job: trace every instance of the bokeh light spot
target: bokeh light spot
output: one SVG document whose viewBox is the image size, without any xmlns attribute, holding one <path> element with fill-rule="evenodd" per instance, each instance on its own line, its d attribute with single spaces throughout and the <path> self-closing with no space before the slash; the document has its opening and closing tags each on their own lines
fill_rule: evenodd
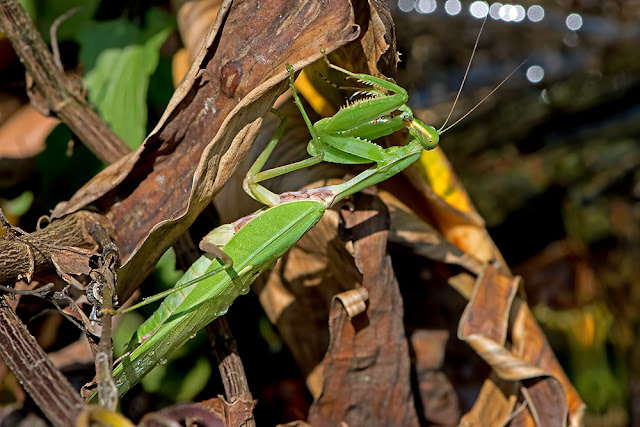
<svg viewBox="0 0 640 427">
<path fill-rule="evenodd" d="M 544 77 L 544 70 L 541 66 L 537 65 L 533 65 L 528 68 L 526 72 L 526 76 L 528 80 L 532 83 L 537 83 L 541 81 Z"/>
<path fill-rule="evenodd" d="M 527 15 L 530 21 L 534 22 L 538 22 L 542 20 L 543 19 L 545 14 L 544 10 L 541 6 L 537 5 L 532 5 L 527 11 Z"/>
<path fill-rule="evenodd" d="M 573 31 L 576 31 L 582 27 L 583 23 L 582 17 L 578 14 L 577 13 L 573 13 L 569 15 L 568 15 L 566 19 L 566 27 Z"/>
<path fill-rule="evenodd" d="M 415 5 L 415 0 L 398 0 L 398 8 L 403 12 L 409 12 L 413 10 Z"/>
<path fill-rule="evenodd" d="M 489 11 L 489 7 L 487 3 L 483 1 L 476 1 L 471 4 L 471 5 L 469 9 L 470 12 L 473 17 L 478 18 L 482 18 L 486 17 Z"/>
<path fill-rule="evenodd" d="M 436 0 L 418 0 L 418 1 L 415 7 L 418 12 L 424 14 L 428 14 L 432 13 L 436 10 L 437 6 Z"/>
<path fill-rule="evenodd" d="M 460 1 L 458 0 L 447 0 L 445 4 L 445 10 L 448 14 L 452 16 L 456 15 L 460 12 L 462 7 Z"/>
<path fill-rule="evenodd" d="M 499 20 L 500 18 L 499 12 L 501 8 L 503 5 L 500 3 L 494 3 L 490 6 L 489 11 L 489 13 L 490 17 L 496 20 Z"/>
</svg>

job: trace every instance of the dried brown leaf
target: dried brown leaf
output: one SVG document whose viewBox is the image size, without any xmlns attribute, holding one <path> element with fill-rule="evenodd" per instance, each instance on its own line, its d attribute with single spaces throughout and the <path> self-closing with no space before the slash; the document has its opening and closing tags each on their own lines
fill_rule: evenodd
<svg viewBox="0 0 640 427">
<path fill-rule="evenodd" d="M 368 299 L 368 293 L 365 288 L 358 288 L 347 291 L 341 292 L 334 297 L 339 300 L 342 304 L 349 317 L 353 318 L 362 313 L 366 310 L 366 303 Z"/>
<path fill-rule="evenodd" d="M 367 58 L 368 68 L 372 74 L 376 75 L 379 71 L 382 75 L 389 76 L 395 76 L 399 60 L 399 56 L 396 47 L 395 26 L 387 2 L 379 0 L 369 0 L 369 18 L 368 25 L 361 38 L 361 43 L 365 58 Z"/>
<path fill-rule="evenodd" d="M 390 210 L 391 220 L 390 241 L 408 248 L 417 255 L 423 256 L 432 260 L 440 261 L 445 263 L 459 265 L 476 274 L 480 273 L 482 269 L 482 263 L 474 256 L 465 252 L 445 239 L 430 225 L 421 219 L 412 211 L 389 192 L 381 191 L 380 196 Z"/>
<path fill-rule="evenodd" d="M 410 335 L 414 369 L 423 410 L 423 417 L 427 422 L 439 425 L 454 425 L 459 422 L 461 415 L 460 407 L 457 395 L 453 385 L 442 369 L 445 362 L 445 351 L 447 342 L 451 337 L 447 330 L 431 330 L 417 329 Z"/>
<path fill-rule="evenodd" d="M 55 267 L 57 273 L 65 282 L 76 285 L 78 283 L 70 276 L 75 275 L 88 275 L 93 268 L 89 265 L 90 259 L 98 254 L 94 251 L 81 248 L 71 248 L 73 247 L 61 248 L 51 247 L 47 248 L 51 261 Z"/>
<path fill-rule="evenodd" d="M 53 128 L 59 123 L 58 119 L 43 116 L 35 110 L 29 105 L 25 105 L 13 114 L 0 128 L 0 158 L 23 159 L 35 156 L 44 149 L 44 141 Z"/>
<path fill-rule="evenodd" d="M 461 418 L 460 426 L 467 427 L 482 425 L 502 426 L 506 424 L 513 414 L 517 399 L 518 384 L 510 381 L 503 381 L 494 374 L 484 382 L 479 395 L 472 409 Z"/>
<path fill-rule="evenodd" d="M 534 363 L 555 379 L 562 387 L 562 399 L 557 397 L 560 393 L 555 385 L 550 380 L 545 384 L 536 387 L 545 398 L 545 404 L 549 405 L 549 401 L 559 406 L 560 402 L 564 401 L 569 414 L 569 422 L 571 426 L 582 425 L 586 406 L 564 372 L 553 352 L 543 332 L 537 323 L 528 305 L 523 301 L 516 299 L 511 319 L 512 324 L 510 326 L 513 344 L 513 353 L 529 363 Z M 544 406 L 536 405 L 539 410 L 545 410 Z M 533 400 L 540 400 L 542 397 L 532 397 Z"/>
<path fill-rule="evenodd" d="M 467 342 L 493 369 L 496 374 L 503 380 L 522 382 L 522 393 L 528 405 L 529 414 L 538 425 L 565 425 L 570 416 L 572 422 L 581 418 L 584 405 L 559 366 L 544 336 L 534 320 L 526 304 L 515 296 L 519 286 L 519 279 L 512 279 L 499 273 L 490 263 L 478 279 L 472 296 L 459 323 L 458 334 L 459 338 Z M 511 418 L 512 405 L 515 391 L 511 385 L 489 379 L 486 383 L 478 402 L 489 405 L 501 391 L 506 394 L 502 410 L 491 409 L 495 413 L 495 420 L 500 419 L 504 422 Z M 488 409 L 476 403 L 472 416 L 476 417 L 481 413 L 484 418 Z M 508 326 L 511 326 L 513 344 L 510 349 L 505 346 Z"/>
<path fill-rule="evenodd" d="M 76 193 L 68 203 L 58 205 L 54 211 L 54 217 L 65 215 L 91 203 L 108 213 L 116 228 L 114 239 L 125 263 L 119 274 L 123 287 L 118 293 L 126 297 L 153 267 L 160 256 L 190 224 L 226 182 L 250 147 L 258 131 L 264 115 L 284 88 L 282 83 L 289 76 L 284 64 L 289 63 L 297 70 L 321 57 L 321 48 L 331 51 L 358 36 L 358 28 L 354 25 L 351 7 L 347 0 L 302 3 L 270 0 L 257 2 L 236 2 L 224 5 L 197 58 L 172 99 L 159 124 L 136 152 L 106 169 Z"/>
<path fill-rule="evenodd" d="M 323 363 L 324 380 L 322 393 L 316 399 L 310 410 L 308 420 L 313 426 L 336 425 L 342 421 L 349 425 L 400 425 L 407 426 L 419 424 L 412 394 L 410 377 L 411 371 L 408 348 L 403 322 L 403 304 L 396 278 L 386 249 L 389 219 L 385 206 L 381 201 L 370 196 L 359 196 L 356 202 L 356 212 L 344 212 L 345 230 L 352 239 L 357 264 L 363 273 L 363 287 L 368 291 L 369 297 L 366 313 L 351 319 L 337 298 L 332 301 L 329 323 L 331 342 Z"/>
</svg>

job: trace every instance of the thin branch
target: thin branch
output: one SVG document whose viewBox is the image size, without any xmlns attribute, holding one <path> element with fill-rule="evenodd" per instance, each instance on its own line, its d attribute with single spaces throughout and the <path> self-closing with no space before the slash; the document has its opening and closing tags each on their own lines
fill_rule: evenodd
<svg viewBox="0 0 640 427">
<path fill-rule="evenodd" d="M 117 247 L 111 240 L 106 229 L 96 224 L 88 224 L 89 231 L 102 248 L 102 254 L 98 271 L 92 275 L 92 279 L 100 283 L 102 290 L 102 306 L 104 310 L 101 319 L 102 331 L 96 356 L 96 370 L 98 393 L 101 406 L 112 411 L 116 409 L 118 397 L 118 391 L 111 372 L 113 365 L 112 330 L 112 313 L 114 308 L 115 286 L 117 280 L 116 271 L 120 264 L 120 260 Z"/>
<path fill-rule="evenodd" d="M 67 11 L 67 12 L 55 19 L 50 28 L 50 33 L 51 45 L 54 61 L 59 69 L 62 71 L 64 71 L 63 65 L 60 56 L 59 48 L 57 38 L 57 30 L 60 25 L 67 19 L 79 11 L 81 7 L 76 7 Z"/>
</svg>

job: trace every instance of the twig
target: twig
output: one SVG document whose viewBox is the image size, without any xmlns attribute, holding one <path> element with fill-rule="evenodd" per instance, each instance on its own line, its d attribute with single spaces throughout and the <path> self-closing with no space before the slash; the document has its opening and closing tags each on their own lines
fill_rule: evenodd
<svg viewBox="0 0 640 427">
<path fill-rule="evenodd" d="M 67 12 L 55 19 L 50 28 L 50 33 L 51 45 L 54 61 L 59 69 L 62 71 L 64 71 L 63 65 L 60 58 L 60 54 L 57 39 L 57 30 L 60 24 L 80 10 L 80 7 L 76 7 L 67 11 Z"/>
<path fill-rule="evenodd" d="M 212 348 L 212 352 L 218 361 L 218 366 L 222 379 L 227 401 L 232 403 L 240 399 L 251 401 L 252 397 L 241 358 L 238 352 L 237 344 L 224 315 L 207 325 L 207 332 L 211 341 Z M 244 426 L 255 426 L 255 420 L 249 420 Z"/>
<path fill-rule="evenodd" d="M 0 285 L 0 291 L 10 294 L 25 295 L 40 297 L 42 297 L 51 290 L 54 285 L 50 283 L 39 288 L 31 290 L 20 290 L 5 286 Z"/>
<path fill-rule="evenodd" d="M 33 77 L 38 94 L 45 100 L 49 109 L 69 126 L 74 133 L 98 158 L 107 163 L 112 163 L 131 151 L 122 140 L 100 119 L 83 98 L 74 92 L 72 83 L 56 65 L 52 56 L 42 38 L 35 28 L 31 20 L 17 0 L 1 0 L 0 5 L 0 29 L 7 36 L 29 75 Z"/>
<path fill-rule="evenodd" d="M 102 248 L 102 255 L 99 268 L 96 274 L 92 274 L 92 279 L 102 285 L 102 315 L 101 319 L 102 331 L 95 360 L 96 366 L 97 385 L 100 404 L 107 409 L 114 411 L 117 405 L 118 390 L 112 375 L 113 359 L 112 336 L 112 314 L 114 307 L 114 303 L 116 279 L 116 270 L 120 265 L 120 261 L 117 248 L 104 228 L 96 224 L 88 224 L 88 230 Z"/>
</svg>

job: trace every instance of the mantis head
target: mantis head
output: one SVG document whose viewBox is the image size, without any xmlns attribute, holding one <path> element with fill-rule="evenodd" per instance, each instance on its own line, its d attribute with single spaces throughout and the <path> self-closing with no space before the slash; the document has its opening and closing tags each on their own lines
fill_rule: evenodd
<svg viewBox="0 0 640 427">
<path fill-rule="evenodd" d="M 432 150 L 439 144 L 439 136 L 442 132 L 438 131 L 433 127 L 425 124 L 413 116 L 413 112 L 406 105 L 402 105 L 398 109 L 401 113 L 400 115 L 402 118 L 404 125 L 408 130 L 410 135 L 410 140 L 417 140 L 425 150 Z"/>
<path fill-rule="evenodd" d="M 433 126 L 426 125 L 414 117 L 408 127 L 409 132 L 412 138 L 416 140 L 422 145 L 425 150 L 431 150 L 437 146 L 439 142 L 439 133 Z"/>
</svg>

